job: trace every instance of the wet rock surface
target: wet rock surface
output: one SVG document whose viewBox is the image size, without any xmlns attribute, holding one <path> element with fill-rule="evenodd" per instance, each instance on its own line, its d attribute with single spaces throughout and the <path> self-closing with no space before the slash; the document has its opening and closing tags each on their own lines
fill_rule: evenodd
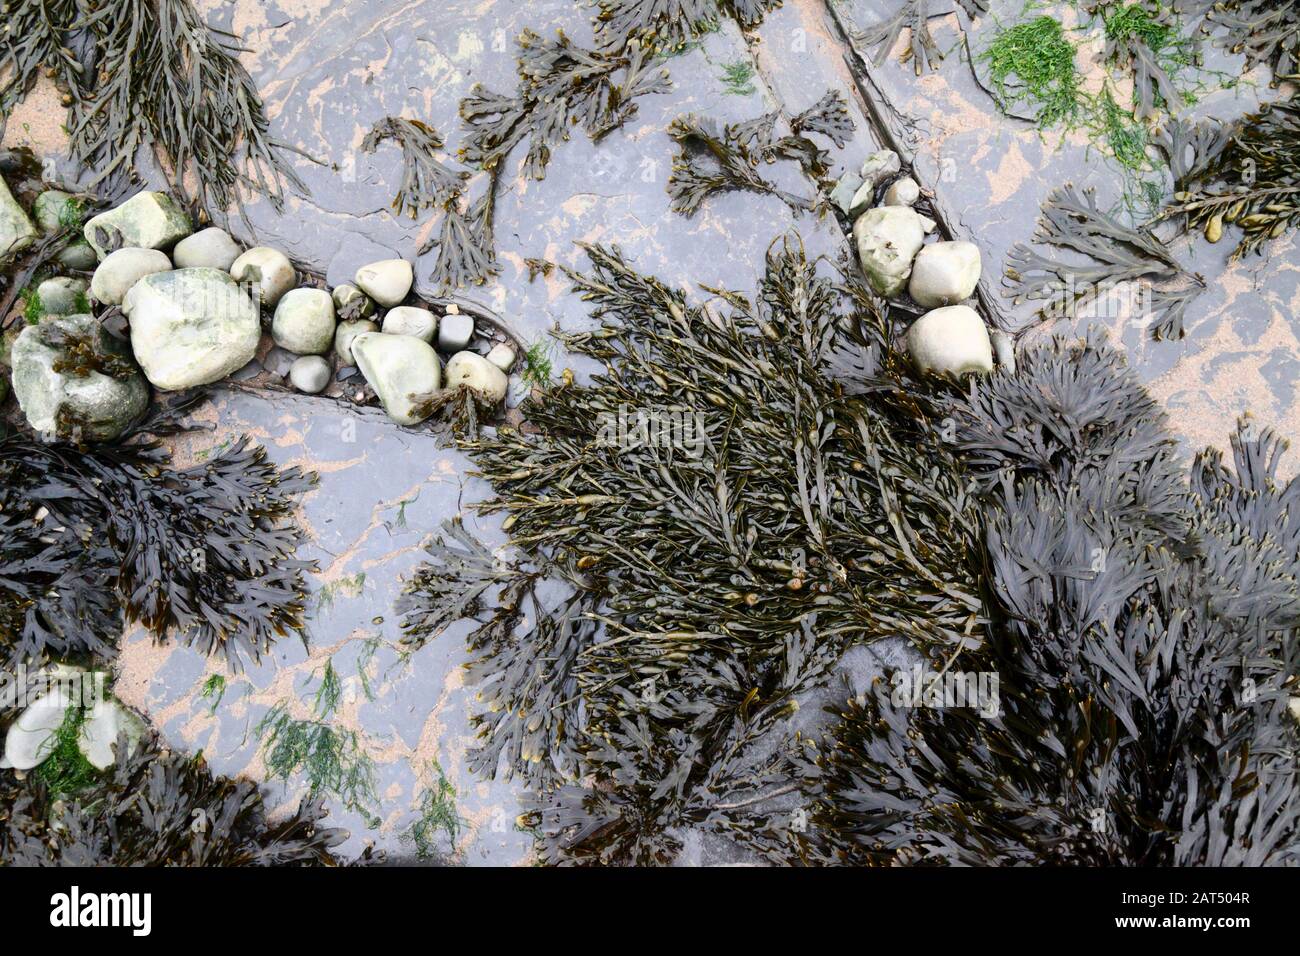
<svg viewBox="0 0 1300 956">
<path fill-rule="evenodd" d="M 199 463 L 244 432 L 266 445 L 273 460 L 317 470 L 322 480 L 299 509 L 322 573 L 313 579 L 309 641 L 282 640 L 265 660 L 236 675 L 182 645 L 156 646 L 141 632 L 124 641 L 115 692 L 148 716 L 176 748 L 203 752 L 216 771 L 263 780 L 286 808 L 304 795 L 302 779 L 281 780 L 269 769 L 256 728 L 277 704 L 307 714 L 328 663 L 345 687 L 336 723 L 357 733 L 374 761 L 378 805 L 365 812 L 328 799 L 332 822 L 352 830 L 345 854 L 373 844 L 400 858 L 413 852 L 406 837 L 438 767 L 451 780 L 463 826 L 448 851 L 464 863 L 524 863 L 532 838 L 514 828 L 519 796 L 511 782 L 486 780 L 465 769 L 475 691 L 463 685 L 464 622 L 408 656 L 392 609 L 404 578 L 421 562 L 421 545 L 454 515 L 491 545 L 504 541 L 497 519 L 479 519 L 471 505 L 488 494 L 466 459 L 424 431 L 400 428 L 378 408 L 354 408 L 323 397 L 256 393 L 231 387 L 198 415 L 213 430 L 177 439 L 178 464 Z M 672 214 L 665 188 L 674 150 L 665 129 L 676 116 L 693 111 L 734 123 L 778 107 L 790 116 L 832 88 L 844 91 L 858 128 L 842 150 L 832 150 L 833 176 L 857 176 L 870 153 L 895 146 L 956 239 L 973 241 L 981 252 L 980 294 L 1015 326 L 1027 318 L 999 296 L 1001 268 L 1011 244 L 1030 239 L 1040 203 L 1050 189 L 1070 179 L 1114 193 L 1107 171 L 1079 164 L 1080 147 L 1059 150 L 1030 125 L 1002 117 L 955 50 L 936 72 L 919 77 L 895 56 L 871 71 L 889 136 L 875 134 L 844 58 L 849 32 L 893 12 L 894 0 L 828 5 L 816 0 L 788 0 L 747 38 L 729 21 L 668 63 L 673 91 L 642 99 L 637 118 L 596 145 L 579 135 L 557 147 L 545 181 L 524 179 L 512 154 L 497 206 L 500 277 L 454 298 L 496 316 L 526 346 L 557 325 L 572 330 L 590 328 L 589 308 L 570 294 L 560 272 L 532 278 L 526 259 L 539 257 L 577 268 L 583 262 L 575 241 L 616 242 L 636 267 L 703 299 L 697 283 L 752 292 L 770 242 L 796 225 L 810 254 L 843 261 L 857 252 L 835 221 L 795 215 L 776 197 L 735 193 L 713 196 L 695 219 Z M 434 254 L 418 254 L 437 217 L 399 218 L 390 207 L 401 173 L 400 149 L 359 150 L 365 132 L 386 114 L 418 117 L 441 131 L 453 149 L 464 136 L 457 105 L 476 82 L 506 93 L 516 87 L 514 37 L 528 26 L 546 35 L 561 27 L 578 43 L 590 43 L 589 9 L 565 0 L 520 5 L 503 1 L 212 2 L 201 4 L 212 25 L 241 35 L 242 57 L 267 103 L 274 135 L 322 161 L 292 160 L 312 194 L 292 199 L 282 216 L 263 200 L 247 206 L 252 229 L 233 218 L 228 229 L 240 247 L 268 246 L 286 255 L 264 259 L 261 275 L 278 274 L 263 303 L 272 307 L 297 281 L 294 261 L 323 272 L 331 286 L 352 283 L 395 306 L 405 294 L 357 275 L 364 266 L 391 258 L 409 261 L 415 291 L 435 302 L 445 297 L 429 281 Z M 1224 444 L 1226 423 L 1246 408 L 1287 434 L 1300 433 L 1295 387 L 1300 358 L 1294 315 L 1300 303 L 1300 254 L 1289 237 L 1271 245 L 1263 257 L 1225 266 L 1223 249 L 1188 241 L 1180 251 L 1209 281 L 1183 342 L 1151 342 L 1146 327 L 1103 317 L 1192 444 Z M 728 87 L 723 70 L 737 61 L 754 62 L 758 74 L 747 92 Z M 954 16 L 931 21 L 941 48 L 960 41 Z M 872 178 L 863 209 L 899 171 L 897 164 Z M 1200 110 L 1241 112 L 1247 104 L 1212 98 Z M 798 170 L 782 165 L 771 174 L 806 191 Z M 216 674 L 225 680 L 219 701 L 204 693 Z M 348 317 L 335 287 L 339 342 Z M 851 204 L 860 182 L 836 198 Z"/>
</svg>

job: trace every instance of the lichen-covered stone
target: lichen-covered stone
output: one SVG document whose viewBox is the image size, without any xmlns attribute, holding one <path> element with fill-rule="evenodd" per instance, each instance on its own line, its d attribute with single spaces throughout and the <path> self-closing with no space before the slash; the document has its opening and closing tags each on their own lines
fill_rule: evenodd
<svg viewBox="0 0 1300 956">
<path fill-rule="evenodd" d="M 116 249 L 127 247 L 162 250 L 168 249 L 192 232 L 192 225 L 187 214 L 167 193 L 144 190 L 119 206 L 92 218 L 85 225 L 83 231 L 86 239 L 101 259 Z"/>
<path fill-rule="evenodd" d="M 17 400 L 32 429 L 42 433 L 60 434 L 69 429 L 77 429 L 83 440 L 108 441 L 115 439 L 142 415 L 148 404 L 149 390 L 124 344 L 108 334 L 92 315 L 49 316 L 38 325 L 25 327 L 15 342 L 12 349 L 13 385 Z M 71 367 L 55 369 L 69 359 L 77 364 L 78 360 L 58 338 L 86 341 L 96 354 L 111 357 L 119 367 L 128 370 L 110 375 L 96 370 Z"/>
<path fill-rule="evenodd" d="M 426 417 L 417 410 L 418 400 L 438 390 L 441 385 L 441 366 L 437 354 L 429 344 L 413 336 L 364 333 L 353 339 L 352 353 L 366 381 L 375 389 L 386 412 L 392 420 L 402 425 L 415 425 Z"/>
<path fill-rule="evenodd" d="M 149 276 L 137 283 L 124 305 L 130 319 L 132 349 L 150 382 L 161 390 L 176 390 L 215 382 L 243 367 L 254 357 L 261 334 L 257 305 L 229 274 L 211 268 L 181 269 Z"/>
<path fill-rule="evenodd" d="M 898 295 L 906 285 L 914 259 L 924 242 L 924 231 L 919 216 L 912 208 L 904 206 L 886 206 L 868 210 L 854 222 L 853 233 L 861 264 L 872 288 L 880 295 L 890 297 Z"/>
<path fill-rule="evenodd" d="M 59 276 L 42 281 L 37 287 L 37 293 L 44 315 L 62 315 L 85 314 L 90 311 L 88 296 L 89 285 L 86 280 L 73 277 Z"/>
<path fill-rule="evenodd" d="M 48 235 L 57 233 L 68 227 L 74 227 L 81 213 L 81 204 L 69 193 L 59 190 L 46 190 L 39 195 L 33 204 L 32 213 L 38 227 L 42 232 Z"/>
<path fill-rule="evenodd" d="M 0 260 L 18 253 L 27 248 L 38 235 L 38 230 L 23 208 L 13 196 L 4 180 L 0 177 Z"/>
<path fill-rule="evenodd" d="M 78 271 L 92 271 L 98 263 L 98 256 L 92 247 L 83 239 L 78 239 L 61 249 L 56 256 L 58 263 L 65 268 Z"/>
<path fill-rule="evenodd" d="M 333 301 L 329 293 L 321 289 L 299 288 L 290 291 L 283 296 L 276 308 L 271 329 L 272 339 L 281 347 L 298 355 L 320 355 L 329 352 L 333 345 L 336 327 Z"/>
</svg>

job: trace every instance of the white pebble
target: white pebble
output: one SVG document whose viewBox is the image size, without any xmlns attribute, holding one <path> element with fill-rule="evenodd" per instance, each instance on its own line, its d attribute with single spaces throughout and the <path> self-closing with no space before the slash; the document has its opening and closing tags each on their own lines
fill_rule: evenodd
<svg viewBox="0 0 1300 956">
<path fill-rule="evenodd" d="M 253 284 L 251 293 L 263 307 L 272 308 L 277 306 L 281 298 L 295 286 L 297 280 L 296 273 L 288 257 L 278 250 L 265 246 L 251 249 L 239 256 L 230 267 L 230 274 L 237 282 Z"/>
<path fill-rule="evenodd" d="M 309 394 L 318 394 L 328 385 L 331 375 L 330 364 L 319 355 L 308 355 L 299 358 L 291 366 L 289 375 L 292 385 L 300 391 Z"/>
<path fill-rule="evenodd" d="M 888 187 L 882 199 L 882 204 L 888 206 L 912 206 L 920 197 L 919 185 L 909 177 L 904 177 L 897 180 Z"/>
<path fill-rule="evenodd" d="M 958 305 L 933 310 L 923 315 L 913 323 L 906 336 L 908 352 L 920 371 L 933 374 L 959 376 L 973 372 L 987 373 L 993 370 L 993 358 L 991 344 L 987 329 L 978 314 L 968 306 Z"/>
<path fill-rule="evenodd" d="M 491 348 L 486 357 L 487 361 L 495 366 L 505 373 L 509 373 L 512 369 L 517 358 L 515 349 L 507 343 L 498 343 Z"/>
<path fill-rule="evenodd" d="M 429 310 L 411 306 L 399 306 L 389 310 L 383 320 L 382 331 L 387 334 L 412 335 L 428 343 L 432 344 L 438 323 L 435 315 Z"/>
<path fill-rule="evenodd" d="M 508 379 L 502 370 L 474 352 L 462 351 L 452 356 L 448 361 L 444 373 L 445 387 L 450 390 L 462 385 L 466 385 L 478 393 L 482 399 L 490 404 L 496 404 L 504 400 L 508 389 Z"/>
<path fill-rule="evenodd" d="M 471 317 L 455 312 L 448 311 L 439 324 L 437 340 L 439 350 L 448 353 L 454 353 L 464 350 L 472 339 L 474 332 L 474 323 Z"/>
</svg>

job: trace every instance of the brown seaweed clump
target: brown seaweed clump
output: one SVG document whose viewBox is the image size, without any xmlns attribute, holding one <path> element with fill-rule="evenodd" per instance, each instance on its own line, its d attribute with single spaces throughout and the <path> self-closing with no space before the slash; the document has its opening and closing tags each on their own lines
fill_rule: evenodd
<svg viewBox="0 0 1300 956">
<path fill-rule="evenodd" d="M 159 438 L 178 427 L 175 408 L 162 409 L 117 444 L 81 445 L 14 434 L 0 438 L 0 662 L 9 667 L 74 657 L 110 658 L 126 621 L 140 621 L 158 640 L 174 634 L 208 654 L 219 653 L 235 669 L 245 657 L 257 660 L 279 636 L 304 629 L 305 574 L 315 566 L 294 557 L 303 534 L 291 519 L 298 498 L 315 484 L 315 476 L 295 468 L 279 469 L 267 460 L 265 450 L 242 439 L 205 462 L 187 469 L 174 469 Z"/>
<path fill-rule="evenodd" d="M 773 863 L 1223 865 L 1293 863 L 1300 824 L 1296 722 L 1288 715 L 1300 623 L 1300 486 L 1275 481 L 1279 439 L 1244 427 L 1233 440 L 1235 469 L 1207 451 L 1187 474 L 1160 409 L 1104 340 L 1058 341 L 1026 351 L 1019 368 L 958 384 L 918 380 L 895 349 L 890 319 L 855 285 L 826 277 L 788 241 L 770 252 L 766 279 L 753 299 L 722 289 L 704 306 L 631 269 L 613 248 L 589 247 L 590 269 L 569 276 L 594 307 L 598 329 L 561 337 L 570 350 L 603 363 L 603 373 L 539 392 L 524 409 L 529 431 L 502 430 L 464 444 L 496 492 L 481 508 L 506 513 L 514 560 L 500 557 L 454 525 L 410 584 L 402 606 L 409 640 L 420 644 L 460 617 L 475 617 L 468 677 L 479 689 L 477 771 L 521 775 L 531 788 L 529 824 L 547 863 L 671 863 L 692 831 L 725 839 Z M 913 648 L 921 694 L 896 694 L 902 666 L 827 711 L 821 727 L 799 717 L 800 704 L 843 695 L 839 676 L 851 649 L 899 637 Z M 992 700 L 952 702 L 929 694 L 930 685 L 957 674 L 996 677 Z"/>
</svg>

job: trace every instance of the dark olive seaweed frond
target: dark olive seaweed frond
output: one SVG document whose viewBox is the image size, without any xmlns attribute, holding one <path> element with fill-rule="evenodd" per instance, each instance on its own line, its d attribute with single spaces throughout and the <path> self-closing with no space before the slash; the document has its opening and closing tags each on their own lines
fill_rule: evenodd
<svg viewBox="0 0 1300 956">
<path fill-rule="evenodd" d="M 256 661 L 277 637 L 302 628 L 305 605 L 304 574 L 315 566 L 293 558 L 302 536 L 291 520 L 297 497 L 312 487 L 316 478 L 295 468 L 279 469 L 267 461 L 265 451 L 242 440 L 201 465 L 174 470 L 157 441 L 145 440 L 86 448 L 13 435 L 0 441 L 0 524 L 7 544 L 0 574 L 0 647 L 11 662 L 34 662 L 78 652 L 109 658 L 121 629 L 119 603 L 129 620 L 138 620 L 160 640 L 172 633 L 208 654 L 219 653 L 235 668 L 246 655 Z"/>
<path fill-rule="evenodd" d="M 325 813 L 319 801 L 305 800 L 296 812 L 275 823 L 268 820 L 261 792 L 252 782 L 213 775 L 201 757 L 187 758 L 159 748 L 155 741 L 142 741 L 130 756 L 125 736 L 118 744 L 119 761 L 105 772 L 101 781 L 71 798 L 49 791 L 34 776 L 20 782 L 13 771 L 0 771 L 0 859 L 1 866 L 288 866 L 339 865 L 332 852 L 347 836 L 346 831 L 321 826 Z"/>
<path fill-rule="evenodd" d="M 1134 113 L 1138 119 L 1146 120 L 1156 116 L 1158 106 L 1171 112 L 1182 104 L 1182 96 L 1170 74 L 1171 54 L 1184 58 L 1191 43 L 1180 36 L 1181 26 L 1170 10 L 1151 0 L 1139 0 L 1130 4 L 1106 3 L 1096 5 L 1105 23 L 1106 44 L 1102 56 L 1107 63 L 1132 71 Z"/>
<path fill-rule="evenodd" d="M 482 168 L 488 176 L 485 192 L 464 210 L 459 192 L 444 199 L 445 217 L 439 230 L 420 251 L 439 248 L 430 281 L 447 289 L 482 283 L 498 272 L 493 236 L 496 195 L 506 159 L 517 145 L 527 142 L 522 173 L 537 180 L 543 179 L 554 148 L 568 139 L 573 126 L 579 126 L 596 142 L 635 116 L 640 96 L 669 90 L 668 72 L 655 65 L 647 51 L 634 42 L 615 52 L 589 51 L 572 43 L 562 31 L 550 41 L 527 29 L 519 36 L 519 83 L 514 97 L 498 94 L 477 85 L 458 107 L 468 131 L 458 155 L 464 162 Z"/>
<path fill-rule="evenodd" d="M 1197 122 L 1174 118 L 1162 125 L 1155 138 L 1155 143 L 1165 155 L 1175 184 L 1199 178 L 1226 148 L 1236 131 L 1236 124 L 1210 121 Z"/>
<path fill-rule="evenodd" d="M 500 176 L 499 170 L 494 169 L 488 172 L 486 190 L 463 212 L 460 194 L 452 195 L 445 204 L 443 220 L 440 228 L 419 251 L 423 254 L 436 247 L 438 251 L 429 282 L 446 289 L 460 288 L 472 284 L 481 284 L 499 272 L 494 242 L 494 222 L 496 191 Z"/>
<path fill-rule="evenodd" d="M 517 144 L 527 140 L 528 146 L 523 166 L 524 175 L 543 180 L 554 147 L 568 139 L 571 126 L 581 126 L 594 141 L 626 123 L 637 112 L 637 97 L 669 90 L 668 73 L 654 64 L 646 51 L 636 44 L 616 53 L 587 50 L 574 44 L 562 31 L 551 41 L 527 29 L 519 36 L 519 87 L 512 98 L 477 87 L 461 102 L 460 113 L 470 130 L 459 153 L 464 161 L 495 171 Z"/>
<path fill-rule="evenodd" d="M 1232 254 L 1233 260 L 1262 249 L 1265 244 L 1300 225 L 1300 97 L 1266 105 L 1260 112 L 1221 127 L 1176 128 L 1169 134 L 1168 149 L 1184 165 L 1175 168 L 1176 177 L 1174 202 L 1163 212 L 1164 217 L 1184 217 L 1189 227 L 1202 231 L 1209 241 L 1219 241 L 1226 225 L 1235 225 L 1243 232 Z M 1198 157 L 1193 161 L 1184 159 L 1189 150 Z"/>
<path fill-rule="evenodd" d="M 794 133 L 812 132 L 827 136 L 838 148 L 845 146 L 855 127 L 842 94 L 836 90 L 829 90 L 817 103 L 792 118 L 791 127 Z"/>
<path fill-rule="evenodd" d="M 389 116 L 377 122 L 361 143 L 361 150 L 372 153 L 383 140 L 393 139 L 400 145 L 403 153 L 403 177 L 392 207 L 400 214 L 404 212 L 415 218 L 420 211 L 450 202 L 463 191 L 469 172 L 452 170 L 437 160 L 434 154 L 443 147 L 444 141 L 437 131 L 418 120 Z"/>
<path fill-rule="evenodd" d="M 282 209 L 285 185 L 304 193 L 306 188 L 283 156 L 283 147 L 272 140 L 264 105 L 229 36 L 209 27 L 189 0 L 106 0 L 93 4 L 78 0 L 79 24 L 92 33 L 99 58 L 89 69 L 98 79 L 75 95 L 70 127 L 72 157 L 96 174 L 88 187 L 112 195 L 124 192 L 133 178 L 137 150 L 152 147 L 165 154 L 174 187 L 184 193 L 190 173 L 198 186 L 198 200 L 212 212 L 221 213 L 238 199 L 241 187 L 263 194 Z"/>
<path fill-rule="evenodd" d="M 459 518 L 442 524 L 448 539 L 438 538 L 427 546 L 428 560 L 406 583 L 395 610 L 403 619 L 403 641 L 418 648 L 457 620 L 474 617 L 484 611 L 483 597 L 492 588 L 509 584 L 522 574 L 516 566 L 503 562 L 465 530 Z"/>
<path fill-rule="evenodd" d="M 1202 17 L 1202 31 L 1216 36 L 1219 44 L 1232 52 L 1246 54 L 1246 72 L 1263 62 L 1272 66 L 1275 85 L 1288 78 L 1295 78 L 1300 72 L 1300 8 L 1291 0 L 1176 0 L 1175 7 L 1181 13 Z"/>
<path fill-rule="evenodd" d="M 679 153 L 675 156 L 667 187 L 675 211 L 687 216 L 695 215 L 710 196 L 726 191 L 743 190 L 778 196 L 796 212 L 812 209 L 812 201 L 779 189 L 755 171 L 758 159 L 741 138 L 738 128 L 729 125 L 721 129 L 712 118 L 689 114 L 677 118 L 669 127 L 668 134 L 679 146 Z"/>
<path fill-rule="evenodd" d="M 654 52 L 671 52 L 681 48 L 701 35 L 717 28 L 720 16 L 732 15 L 743 28 L 750 29 L 760 24 L 767 13 L 780 6 L 782 0 L 594 0 L 598 10 L 596 18 L 596 37 L 599 48 L 606 50 L 622 50 L 632 41 Z"/>
<path fill-rule="evenodd" d="M 0 130 L 3 130 L 3 118 L 31 91 L 44 67 L 51 69 L 61 84 L 71 91 L 82 91 L 93 79 L 94 58 L 87 43 L 88 33 L 80 24 L 84 0 L 44 0 L 44 2 L 24 2 L 7 5 L 5 30 L 0 37 Z"/>
<path fill-rule="evenodd" d="M 1034 241 L 1084 256 L 1085 260 L 1072 262 L 1046 256 L 1019 242 L 1006 257 L 1004 293 L 1019 303 L 1028 300 L 1042 303 L 1037 312 L 1042 320 L 1086 315 L 1088 309 L 1135 308 L 1151 320 L 1154 339 L 1182 338 L 1185 310 L 1204 288 L 1203 278 L 1184 269 L 1161 240 L 1147 227 L 1129 227 L 1099 208 L 1091 190 L 1078 191 L 1069 184 L 1053 191 L 1044 203 Z"/>
<path fill-rule="evenodd" d="M 929 17 L 946 11 L 933 9 L 933 0 L 904 0 L 898 10 L 891 16 L 871 26 L 854 36 L 854 40 L 863 44 L 867 50 L 877 50 L 872 61 L 877 65 L 882 64 L 896 44 L 905 29 L 909 31 L 910 43 L 901 56 L 902 62 L 912 61 L 918 76 L 927 69 L 936 69 L 943 58 L 929 27 Z M 988 11 L 988 0 L 956 0 L 969 18 L 974 18 Z"/>
<path fill-rule="evenodd" d="M 796 212 L 817 210 L 825 205 L 820 193 L 808 199 L 778 188 L 756 171 L 759 164 L 783 159 L 797 162 L 814 185 L 824 185 L 830 173 L 829 154 L 804 133 L 818 133 L 828 137 L 837 145 L 843 145 L 855 126 L 840 93 L 830 90 L 814 106 L 790 119 L 790 134 L 778 135 L 777 128 L 782 116 L 777 110 L 748 121 L 720 126 L 711 118 L 690 114 L 675 119 L 667 131 L 679 147 L 668 182 L 673 210 L 688 216 L 695 214 L 709 196 L 725 191 L 744 190 L 777 196 Z"/>
<path fill-rule="evenodd" d="M 1199 456 L 1188 483 L 1157 405 L 1144 398 L 1135 408 L 1122 399 L 1137 388 L 1119 353 L 1096 342 L 1057 342 L 1030 351 L 1020 373 L 975 382 L 969 398 L 952 404 L 962 444 L 978 449 L 992 510 L 986 542 L 996 610 L 988 640 L 961 661 L 964 670 L 998 677 L 996 714 L 964 706 L 915 706 L 882 681 L 835 711 L 837 721 L 823 746 L 809 748 L 802 773 L 817 807 L 803 843 L 808 856 L 822 862 L 896 864 L 1204 866 L 1294 864 L 1300 844 L 1300 791 L 1295 754 L 1300 732 L 1286 709 L 1300 655 L 1300 537 L 1294 512 L 1300 485 L 1279 483 L 1275 470 L 1282 444 L 1270 434 L 1234 436 L 1235 471 L 1223 467 L 1217 452 Z M 1008 412 L 1039 430 L 997 445 Z M 1061 468 L 1043 461 L 1055 452 L 1073 459 Z"/>
<path fill-rule="evenodd" d="M 497 568 L 480 546 L 439 546 L 430 565 L 412 580 L 405 605 L 408 631 L 419 641 L 465 610 L 487 615 L 470 637 L 470 674 L 487 709 L 476 718 L 481 744 L 472 764 L 482 774 L 521 774 L 535 793 L 534 817 L 551 861 L 653 861 L 674 855 L 674 827 L 687 823 L 732 836 L 764 856 L 795 845 L 769 801 L 797 696 L 820 686 L 845 647 L 900 636 L 929 653 L 947 657 L 981 640 L 982 606 L 972 562 L 980 524 L 948 450 L 914 399 L 907 364 L 891 351 L 889 323 L 862 288 L 832 281 L 789 240 L 775 247 L 756 298 L 718 289 L 710 305 L 692 305 L 683 293 L 633 270 L 615 249 L 590 245 L 588 268 L 566 272 L 601 323 L 594 331 L 562 336 L 565 346 L 606 366 L 589 385 L 564 384 L 541 390 L 521 409 L 530 427 L 460 442 L 497 493 L 481 508 L 508 514 L 505 525 L 527 565 Z M 873 398 L 848 393 L 831 373 L 846 350 L 864 359 Z M 503 591 L 499 611 L 478 610 L 487 588 Z"/>
</svg>

